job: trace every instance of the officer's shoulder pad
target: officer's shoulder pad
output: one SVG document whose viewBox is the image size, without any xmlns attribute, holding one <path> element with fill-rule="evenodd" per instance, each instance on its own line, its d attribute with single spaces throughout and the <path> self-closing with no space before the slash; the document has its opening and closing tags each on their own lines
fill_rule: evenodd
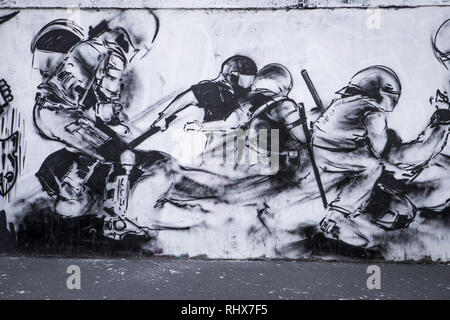
<svg viewBox="0 0 450 320">
<path fill-rule="evenodd" d="M 381 111 L 382 109 L 379 104 L 375 99 L 366 97 L 364 97 L 361 99 L 361 103 L 367 105 L 368 108 L 371 108 L 376 109 Z"/>
<path fill-rule="evenodd" d="M 362 107 L 366 107 L 372 109 L 380 109 L 379 104 L 375 99 L 367 97 L 360 95 L 354 95 L 356 96 L 351 96 L 342 98 L 337 100 L 334 104 L 350 104 L 356 106 Z"/>
</svg>

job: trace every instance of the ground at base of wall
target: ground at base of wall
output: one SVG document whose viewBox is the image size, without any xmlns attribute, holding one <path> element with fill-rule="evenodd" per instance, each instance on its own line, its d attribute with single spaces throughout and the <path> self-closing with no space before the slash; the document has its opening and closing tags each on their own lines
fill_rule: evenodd
<svg viewBox="0 0 450 320">
<path fill-rule="evenodd" d="M 12 257 L 0 257 L 0 299 L 201 299 L 370 299 L 450 299 L 450 264 L 430 265 L 379 263 L 375 264 L 359 263 L 280 261 L 224 261 L 125 259 L 79 259 Z M 68 278 L 76 267 L 79 267 L 80 290 L 66 288 Z M 368 279 L 379 267 L 379 289 L 368 289 Z"/>
</svg>

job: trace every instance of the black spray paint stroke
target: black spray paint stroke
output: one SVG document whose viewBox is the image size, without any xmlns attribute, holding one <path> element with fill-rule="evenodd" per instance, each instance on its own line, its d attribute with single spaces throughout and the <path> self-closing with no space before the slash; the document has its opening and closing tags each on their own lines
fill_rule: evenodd
<svg viewBox="0 0 450 320">
<path fill-rule="evenodd" d="M 12 13 L 4 16 L 0 17 L 0 24 L 4 23 L 8 21 L 17 15 L 20 11 L 16 11 Z"/>
<path fill-rule="evenodd" d="M 25 137 L 25 119 L 22 118 L 20 112 L 14 108 L 11 108 L 0 120 L 0 142 L 5 141 L 9 139 L 15 135 L 17 135 L 17 148 L 15 153 L 16 159 L 16 175 L 15 179 L 14 184 L 6 194 L 2 197 L 10 202 L 13 193 L 9 191 L 17 189 L 13 187 L 16 183 L 18 178 L 22 173 L 24 166 L 26 157 L 24 135 Z M 0 197 L 2 196 L 0 193 Z M 1 167 L 0 170 L 1 173 Z"/>
<path fill-rule="evenodd" d="M 0 253 L 6 253 L 15 252 L 16 246 L 16 236 L 15 227 L 13 223 L 9 223 L 9 229 L 8 231 L 8 226 L 6 213 L 4 210 L 0 210 Z"/>
<path fill-rule="evenodd" d="M 10 104 L 12 102 L 14 98 L 12 94 L 11 88 L 7 81 L 3 79 L 0 79 L 0 115 L 4 113 L 6 109 Z"/>
<path fill-rule="evenodd" d="M 15 150 L 8 155 L 2 154 L 2 158 L 1 160 L 2 166 L 0 169 L 0 182 L 3 183 L 2 180 L 7 179 L 8 173 L 3 172 L 5 165 L 6 161 L 10 161 L 10 162 L 14 163 L 14 175 L 9 187 L 7 190 L 3 190 L 0 187 L 0 196 L 6 196 L 13 188 L 17 180 L 19 169 L 18 170 L 19 164 L 19 159 L 17 155 L 19 148 L 19 133 L 20 132 L 16 131 L 5 139 L 0 139 L 0 145 L 4 145 L 7 141 L 11 140 L 14 145 L 15 143 Z M 14 122 L 14 115 L 13 120 Z"/>
</svg>

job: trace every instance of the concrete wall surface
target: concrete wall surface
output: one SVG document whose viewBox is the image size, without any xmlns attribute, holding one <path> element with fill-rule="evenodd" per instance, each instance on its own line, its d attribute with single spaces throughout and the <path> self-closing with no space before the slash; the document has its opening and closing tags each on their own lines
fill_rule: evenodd
<svg viewBox="0 0 450 320">
<path fill-rule="evenodd" d="M 232 259 L 271 258 L 294 259 L 322 258 L 449 261 L 449 251 L 450 150 L 447 144 L 449 129 L 450 6 L 447 0 L 379 1 L 372 0 L 250 1 L 87 1 L 51 0 L 23 1 L 0 0 L 0 253 L 112 256 L 164 255 Z"/>
</svg>

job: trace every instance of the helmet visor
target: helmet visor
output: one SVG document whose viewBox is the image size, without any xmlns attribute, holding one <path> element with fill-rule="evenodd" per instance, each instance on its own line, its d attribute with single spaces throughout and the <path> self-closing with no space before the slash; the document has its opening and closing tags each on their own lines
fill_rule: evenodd
<svg viewBox="0 0 450 320">
<path fill-rule="evenodd" d="M 33 55 L 32 66 L 33 70 L 34 69 L 40 70 L 41 73 L 49 74 L 53 73 L 56 69 L 58 65 L 64 58 L 66 54 L 54 52 L 36 50 Z"/>
</svg>

